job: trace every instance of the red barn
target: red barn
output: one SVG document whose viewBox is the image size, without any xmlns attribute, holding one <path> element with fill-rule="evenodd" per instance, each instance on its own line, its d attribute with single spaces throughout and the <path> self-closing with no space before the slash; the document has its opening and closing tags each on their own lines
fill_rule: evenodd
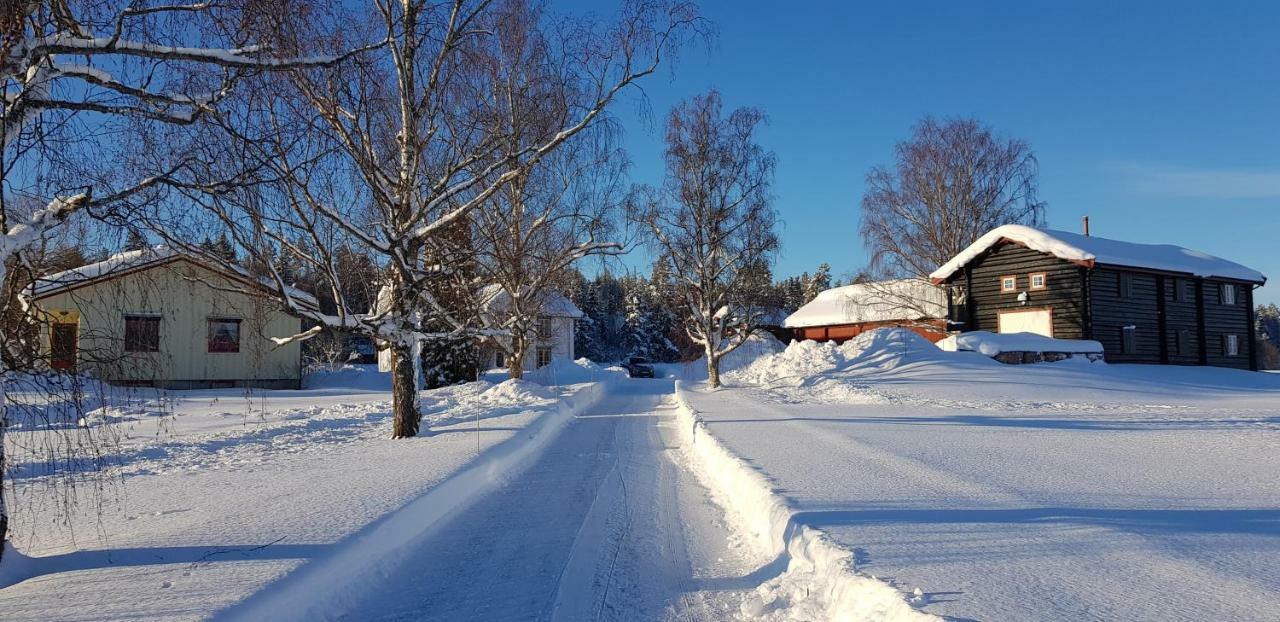
<svg viewBox="0 0 1280 622">
<path fill-rule="evenodd" d="M 947 301 L 945 291 L 927 281 L 915 279 L 896 280 L 862 283 L 826 290 L 787 318 L 784 325 L 791 330 L 797 340 L 833 341 L 842 342 L 869 330 L 884 327 L 906 327 L 934 342 L 946 337 Z"/>
</svg>

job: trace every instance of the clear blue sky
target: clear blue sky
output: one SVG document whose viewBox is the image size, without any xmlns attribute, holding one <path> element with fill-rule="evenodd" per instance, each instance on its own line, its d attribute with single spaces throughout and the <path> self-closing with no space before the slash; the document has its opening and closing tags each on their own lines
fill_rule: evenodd
<svg viewBox="0 0 1280 622">
<path fill-rule="evenodd" d="M 1280 9 L 1280 2 L 886 2 L 859 4 L 829 1 L 785 3 L 750 0 L 701 2 L 703 12 L 717 24 L 718 36 L 712 46 L 687 50 L 676 65 L 644 83 L 654 123 L 644 124 L 629 103 L 619 109 L 637 182 L 657 183 L 662 175 L 661 123 L 673 103 L 713 87 L 720 89 L 729 108 L 748 104 L 766 110 L 771 122 L 759 139 L 778 159 L 775 193 L 784 244 L 774 275 L 794 275 L 828 261 L 837 275 L 857 271 L 867 260 L 857 232 L 864 174 L 874 165 L 890 163 L 893 147 L 921 116 L 974 116 L 1003 134 L 1029 140 L 1039 159 L 1041 188 L 1050 226 L 1075 231 L 1088 213 L 1094 234 L 1139 242 L 1173 243 L 1217 254 L 1264 271 L 1275 283 L 1258 291 L 1258 302 L 1280 302 Z M 586 0 L 569 0 L 559 5 L 577 12 Z"/>
</svg>

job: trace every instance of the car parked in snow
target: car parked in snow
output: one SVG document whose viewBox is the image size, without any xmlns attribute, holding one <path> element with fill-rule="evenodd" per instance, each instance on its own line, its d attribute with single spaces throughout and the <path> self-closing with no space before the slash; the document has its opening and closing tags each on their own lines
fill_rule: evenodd
<svg viewBox="0 0 1280 622">
<path fill-rule="evenodd" d="M 648 360 L 642 357 L 630 357 L 623 363 L 623 367 L 627 370 L 629 377 L 636 378 L 654 378 L 654 369 Z"/>
</svg>

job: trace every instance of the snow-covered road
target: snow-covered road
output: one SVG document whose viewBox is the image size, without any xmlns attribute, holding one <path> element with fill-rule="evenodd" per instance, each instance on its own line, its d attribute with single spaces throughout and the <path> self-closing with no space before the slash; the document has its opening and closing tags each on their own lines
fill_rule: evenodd
<svg viewBox="0 0 1280 622">
<path fill-rule="evenodd" d="M 760 580 L 747 575 L 761 564 L 742 548 L 732 548 L 721 513 L 684 467 L 672 425 L 674 417 L 671 380 L 612 382 L 609 397 L 600 408 L 577 417 L 554 439 L 535 463 L 473 506 L 462 511 L 405 554 L 404 565 L 392 571 L 389 580 L 350 609 L 344 617 L 354 620 L 615 620 L 724 619 L 735 615 L 742 592 Z"/>
</svg>

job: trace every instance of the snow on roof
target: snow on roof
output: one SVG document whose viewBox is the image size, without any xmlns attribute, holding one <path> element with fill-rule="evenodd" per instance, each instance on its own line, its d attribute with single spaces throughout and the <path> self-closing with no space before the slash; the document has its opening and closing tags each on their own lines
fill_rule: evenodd
<svg viewBox="0 0 1280 622">
<path fill-rule="evenodd" d="M 1064 260 L 1091 267 L 1096 264 L 1148 269 L 1189 274 L 1206 278 L 1223 278 L 1262 283 L 1266 282 L 1266 277 L 1256 270 L 1209 254 L 1172 245 L 1139 244 L 1061 231 L 1042 229 L 1021 225 L 1003 225 L 987 233 L 930 275 L 934 283 L 939 283 L 951 276 L 978 256 L 1002 241 L 1010 241 Z"/>
<path fill-rule="evenodd" d="M 547 293 L 546 298 L 543 304 L 542 314 L 547 316 L 579 319 L 583 317 L 583 312 L 567 298 L 557 291 L 552 290 Z M 485 311 L 492 312 L 508 305 L 510 300 L 510 295 L 498 284 L 489 284 L 480 289 L 478 294 L 480 303 Z"/>
<path fill-rule="evenodd" d="M 37 299 L 79 285 L 101 279 L 109 278 L 123 272 L 158 265 L 175 258 L 182 258 L 219 272 L 233 272 L 242 277 L 256 280 L 266 288 L 275 288 L 277 283 L 266 277 L 255 278 L 244 268 L 237 266 L 216 266 L 197 256 L 164 246 L 156 246 L 138 250 L 127 251 L 113 255 L 102 261 L 38 278 L 28 289 L 28 294 Z M 302 302 L 313 306 L 319 304 L 313 295 L 292 287 L 285 287 L 289 295 Z"/>
<path fill-rule="evenodd" d="M 946 300 L 944 292 L 939 288 L 921 279 L 902 279 L 887 281 L 864 283 L 834 288 L 823 291 L 813 300 L 786 318 L 784 326 L 791 328 L 848 324 L 867 322 L 940 318 L 946 316 Z"/>
</svg>

